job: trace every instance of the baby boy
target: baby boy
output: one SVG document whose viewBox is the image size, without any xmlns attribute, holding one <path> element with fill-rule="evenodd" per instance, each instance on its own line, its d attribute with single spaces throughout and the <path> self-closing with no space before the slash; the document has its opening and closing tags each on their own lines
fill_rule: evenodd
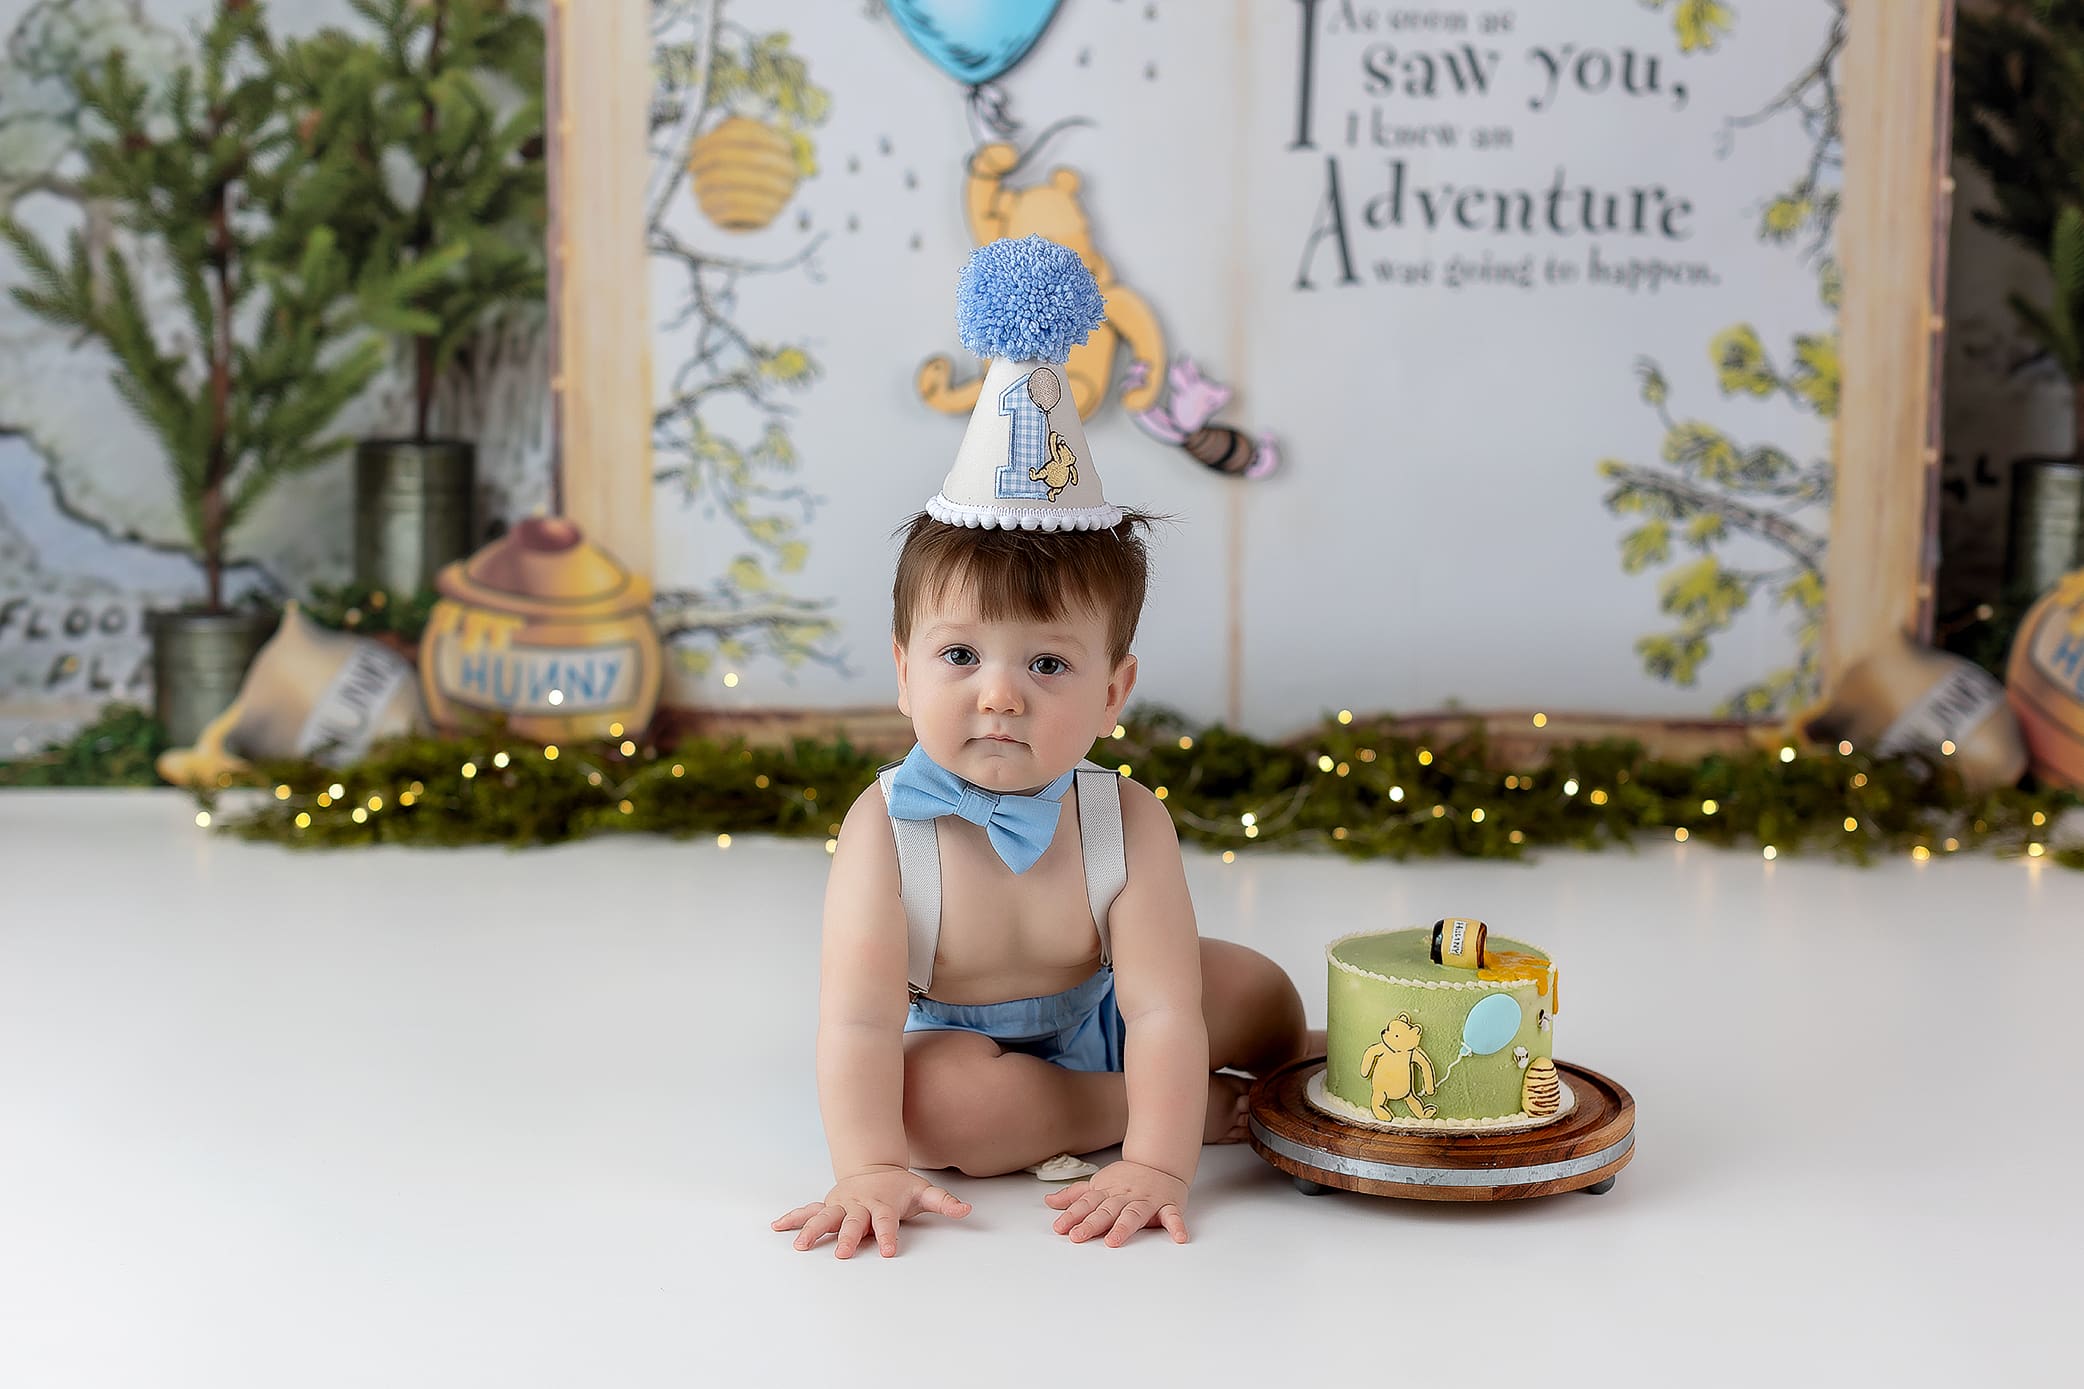
<svg viewBox="0 0 2084 1389">
<path fill-rule="evenodd" d="M 1137 680 L 1131 646 L 1146 595 L 1145 518 L 1106 504 L 1058 366 L 1098 318 L 1099 294 L 1075 253 L 1033 237 L 993 243 L 971 259 L 959 295 L 965 343 L 993 361 L 954 470 L 905 535 L 894 584 L 893 645 L 901 711 L 911 720 L 918 744 L 855 801 L 844 822 L 830 870 L 824 915 L 816 1073 L 836 1185 L 772 1223 L 808 1250 L 830 1234 L 845 1259 L 872 1233 L 885 1258 L 896 1253 L 899 1222 L 923 1213 L 966 1216 L 970 1205 L 912 1169 L 957 1169 L 975 1177 L 1017 1172 L 1052 1156 L 1122 1146 L 1121 1159 L 1047 1197 L 1057 1234 L 1118 1246 L 1148 1226 L 1186 1241 L 1185 1211 L 1202 1144 L 1243 1137 L 1245 1081 L 1221 1071 L 1265 1074 L 1310 1046 L 1300 996 L 1282 969 L 1254 950 L 1198 936 L 1174 827 L 1162 801 L 1136 781 L 1083 760 L 1095 740 L 1111 734 Z"/>
</svg>

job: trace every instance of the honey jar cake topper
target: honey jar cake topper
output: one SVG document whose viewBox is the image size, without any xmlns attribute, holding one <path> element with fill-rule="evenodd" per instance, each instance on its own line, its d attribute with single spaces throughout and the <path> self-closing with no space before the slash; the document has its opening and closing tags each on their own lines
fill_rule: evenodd
<svg viewBox="0 0 2084 1389">
<path fill-rule="evenodd" d="M 1076 252 L 1039 235 L 995 240 L 974 252 L 962 271 L 957 290 L 957 325 L 965 347 L 991 362 L 953 465 L 926 509 L 934 519 L 950 525 L 1033 530 L 1111 529 L 1123 520 L 1121 508 L 1107 504 L 1062 366 L 1068 356 L 1103 321 L 1105 301 L 1092 274 Z"/>
</svg>

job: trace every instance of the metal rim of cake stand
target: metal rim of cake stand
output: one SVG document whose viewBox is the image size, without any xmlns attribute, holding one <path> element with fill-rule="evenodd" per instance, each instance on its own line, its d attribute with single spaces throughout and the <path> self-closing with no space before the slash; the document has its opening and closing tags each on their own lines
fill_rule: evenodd
<svg viewBox="0 0 2084 1389">
<path fill-rule="evenodd" d="M 1255 1116 L 1249 1123 L 1254 1139 L 1280 1155 L 1323 1171 L 1387 1183 L 1442 1187 L 1501 1187 L 1527 1185 L 1578 1177 L 1619 1160 L 1632 1149 L 1633 1127 L 1619 1141 L 1594 1154 L 1568 1160 L 1511 1168 L 1451 1168 L 1417 1167 L 1366 1160 L 1294 1142 L 1268 1131 Z"/>
</svg>

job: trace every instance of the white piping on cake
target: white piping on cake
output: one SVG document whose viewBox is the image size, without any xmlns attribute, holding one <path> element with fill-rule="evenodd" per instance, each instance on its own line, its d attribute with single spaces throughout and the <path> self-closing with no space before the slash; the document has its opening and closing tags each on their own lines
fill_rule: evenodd
<svg viewBox="0 0 2084 1389">
<path fill-rule="evenodd" d="M 1489 980 L 1477 979 L 1462 981 L 1413 979 L 1380 974 L 1340 960 L 1334 953 L 1340 945 L 1356 939 L 1387 934 L 1376 930 L 1362 930 L 1339 938 L 1326 947 L 1326 958 L 1331 967 L 1355 976 L 1391 984 L 1426 989 L 1457 990 L 1535 990 L 1544 980 L 1534 979 Z M 1555 963 L 1549 958 L 1548 963 L 1552 971 Z"/>
</svg>

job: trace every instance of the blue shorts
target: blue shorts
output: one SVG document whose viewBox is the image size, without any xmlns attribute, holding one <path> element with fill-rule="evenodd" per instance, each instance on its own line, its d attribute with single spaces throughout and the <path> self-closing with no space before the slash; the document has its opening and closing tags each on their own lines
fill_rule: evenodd
<svg viewBox="0 0 2084 1389">
<path fill-rule="evenodd" d="M 993 1038 L 1005 1050 L 1035 1055 L 1070 1070 L 1092 1072 L 1123 1072 L 1126 1027 L 1117 1007 L 1113 968 L 1106 966 L 1077 986 L 1053 995 L 978 1005 L 953 1005 L 925 997 L 912 1001 L 904 1031 L 973 1030 Z"/>
</svg>

